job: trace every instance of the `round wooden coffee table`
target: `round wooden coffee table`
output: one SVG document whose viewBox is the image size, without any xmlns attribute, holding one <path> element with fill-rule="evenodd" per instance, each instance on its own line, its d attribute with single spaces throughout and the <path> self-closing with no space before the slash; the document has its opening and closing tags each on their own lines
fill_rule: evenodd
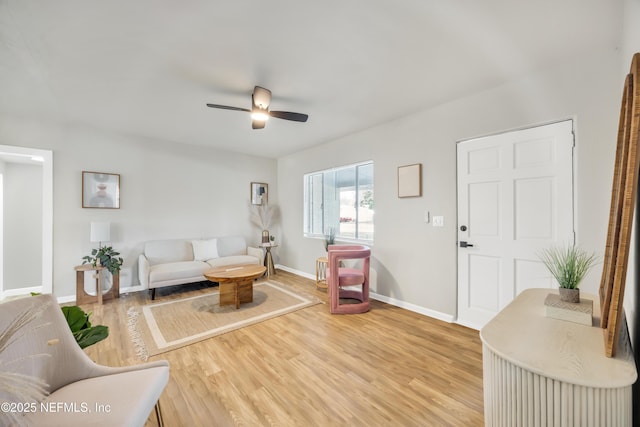
<svg viewBox="0 0 640 427">
<path fill-rule="evenodd" d="M 242 264 L 240 265 L 232 265 L 220 267 L 206 271 L 203 275 L 210 281 L 219 283 L 219 306 L 230 305 L 235 305 L 237 310 L 241 303 L 253 302 L 253 280 L 264 275 L 266 267 L 254 264 Z"/>
</svg>

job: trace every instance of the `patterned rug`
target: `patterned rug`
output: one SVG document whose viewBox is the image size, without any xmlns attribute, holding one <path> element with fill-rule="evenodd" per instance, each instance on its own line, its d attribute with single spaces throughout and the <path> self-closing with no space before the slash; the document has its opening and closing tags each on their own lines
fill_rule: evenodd
<svg viewBox="0 0 640 427">
<path fill-rule="evenodd" d="M 144 360 L 151 356 L 179 348 L 228 332 L 320 303 L 318 298 L 300 293 L 285 285 L 272 281 L 266 281 L 253 284 L 253 302 L 241 304 L 238 310 L 234 305 L 220 307 L 218 289 L 206 294 L 182 299 L 154 303 L 129 309 L 129 330 L 138 355 Z"/>
</svg>

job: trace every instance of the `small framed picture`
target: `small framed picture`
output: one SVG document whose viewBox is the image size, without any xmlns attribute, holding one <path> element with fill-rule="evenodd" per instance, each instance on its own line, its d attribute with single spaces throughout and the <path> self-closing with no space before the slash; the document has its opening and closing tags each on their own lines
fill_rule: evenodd
<svg viewBox="0 0 640 427">
<path fill-rule="evenodd" d="M 251 203 L 254 205 L 260 205 L 267 204 L 268 198 L 268 184 L 264 183 L 252 182 L 251 185 Z"/>
<path fill-rule="evenodd" d="M 96 172 L 82 171 L 82 208 L 89 208 L 120 209 L 120 175 L 116 174 Z"/>
<path fill-rule="evenodd" d="M 422 171 L 421 164 L 412 164 L 398 167 L 398 198 L 415 197 L 422 197 Z"/>
</svg>

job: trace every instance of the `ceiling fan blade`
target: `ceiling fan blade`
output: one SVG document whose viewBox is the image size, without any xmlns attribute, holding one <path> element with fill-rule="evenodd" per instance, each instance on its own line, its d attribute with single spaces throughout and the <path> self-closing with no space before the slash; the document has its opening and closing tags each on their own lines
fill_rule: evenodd
<svg viewBox="0 0 640 427">
<path fill-rule="evenodd" d="M 262 109 L 268 109 L 271 101 L 272 95 L 271 91 L 265 88 L 259 86 L 255 86 L 254 91 L 252 95 L 252 99 L 253 105 Z"/>
<path fill-rule="evenodd" d="M 306 122 L 309 116 L 306 114 L 292 112 L 282 111 L 270 111 L 269 113 L 271 117 L 273 117 L 293 121 L 302 122 Z"/>
<path fill-rule="evenodd" d="M 266 121 L 262 121 L 254 120 L 252 122 L 252 129 L 262 129 L 265 127 L 266 123 Z"/>
<path fill-rule="evenodd" d="M 235 107 L 222 105 L 214 104 L 206 104 L 208 107 L 222 109 L 237 111 L 251 112 L 251 110 L 250 109 Z"/>
</svg>

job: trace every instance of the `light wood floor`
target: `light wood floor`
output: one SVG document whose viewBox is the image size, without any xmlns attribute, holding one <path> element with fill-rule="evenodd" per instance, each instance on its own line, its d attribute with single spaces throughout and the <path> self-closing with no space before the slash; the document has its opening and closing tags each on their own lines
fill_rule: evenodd
<svg viewBox="0 0 640 427">
<path fill-rule="evenodd" d="M 483 426 L 482 373 L 481 343 L 477 331 L 443 322 L 373 300 L 371 312 L 358 315 L 330 315 L 327 304 L 320 304 L 151 358 L 169 360 L 171 367 L 170 380 L 160 400 L 165 426 Z M 147 291 L 121 296 L 119 301 L 107 301 L 103 306 L 87 305 L 82 307 L 93 312 L 92 323 L 109 325 L 111 335 L 105 340 L 85 350 L 96 363 L 115 366 L 139 363 L 127 331 L 127 311 L 129 307 L 151 303 Z M 212 291 L 207 285 L 189 285 L 158 291 L 157 301 L 186 297 Z M 326 291 L 316 291 L 314 281 L 279 270 L 272 279 L 313 292 L 326 302 Z M 156 426 L 155 416 L 151 416 L 146 426 Z"/>
</svg>

